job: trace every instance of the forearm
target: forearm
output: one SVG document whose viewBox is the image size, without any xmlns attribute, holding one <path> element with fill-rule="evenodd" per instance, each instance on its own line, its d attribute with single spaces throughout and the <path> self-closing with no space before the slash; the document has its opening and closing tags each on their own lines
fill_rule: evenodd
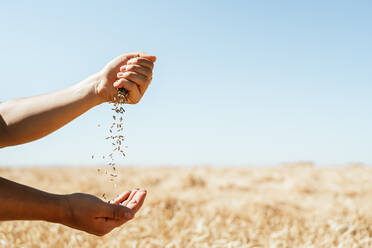
<svg viewBox="0 0 372 248">
<path fill-rule="evenodd" d="M 98 76 L 92 76 L 78 84 L 62 90 L 48 94 L 33 97 L 17 99 L 0 104 L 0 126 L 0 147 L 22 144 L 38 139 L 47 135 L 58 129 L 85 112 L 91 108 L 99 104 L 100 100 L 95 91 L 96 80 L 98 80 Z"/>
<path fill-rule="evenodd" d="M 66 214 L 63 196 L 52 194 L 45 192 L 20 184 L 11 181 L 0 177 L 0 220 L 41 220 L 61 223 Z"/>
</svg>

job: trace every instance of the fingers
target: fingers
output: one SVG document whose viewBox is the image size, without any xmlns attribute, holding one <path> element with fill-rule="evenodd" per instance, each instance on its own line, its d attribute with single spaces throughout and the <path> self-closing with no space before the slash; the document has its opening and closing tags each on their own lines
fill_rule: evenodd
<svg viewBox="0 0 372 248">
<path fill-rule="evenodd" d="M 121 78 L 115 82 L 113 86 L 116 88 L 124 88 L 128 90 L 129 92 L 128 97 L 129 103 L 138 103 L 142 96 L 138 87 L 137 87 L 136 83 L 132 82 L 127 79 L 123 78 Z"/>
<path fill-rule="evenodd" d="M 135 72 L 120 72 L 117 74 L 118 78 L 123 78 L 135 83 L 136 85 L 137 83 L 141 96 L 143 95 L 147 88 L 150 83 L 150 79 L 143 75 Z"/>
<path fill-rule="evenodd" d="M 152 71 L 154 67 L 154 62 L 156 61 L 156 57 L 154 56 L 139 52 L 137 53 L 130 53 L 119 56 L 106 65 L 105 70 L 110 72 L 109 77 L 111 82 L 115 88 L 124 88 L 129 91 L 126 97 L 126 103 L 135 104 L 139 102 L 147 89 L 152 79 Z"/>
<path fill-rule="evenodd" d="M 134 214 L 140 209 L 143 204 L 147 194 L 147 192 L 145 189 L 141 189 L 136 192 L 136 193 L 132 198 L 127 204 L 127 207 L 133 211 L 133 215 Z"/>
<path fill-rule="evenodd" d="M 143 95 L 151 82 L 152 78 L 152 70 L 154 66 L 153 62 L 151 60 L 141 57 L 137 57 L 129 60 L 126 65 L 120 67 L 120 71 L 117 75 L 118 78 L 124 78 L 137 84 L 139 88 L 141 95 Z M 156 59 L 153 55 L 152 57 Z"/>
<path fill-rule="evenodd" d="M 154 63 L 156 60 L 156 56 L 150 55 L 143 52 L 139 52 L 139 54 L 138 52 L 139 56 L 134 56 L 137 57 L 142 57 L 151 61 Z"/>
<path fill-rule="evenodd" d="M 109 71 L 111 70 L 115 70 L 119 68 L 122 64 L 126 64 L 129 60 L 133 58 L 141 56 L 140 55 L 140 53 L 136 52 L 138 53 L 131 53 L 123 54 L 117 57 L 112 60 L 105 66 Z"/>
<path fill-rule="evenodd" d="M 145 53 L 141 52 L 136 52 L 134 53 L 129 53 L 121 55 L 118 57 L 117 57 L 121 62 L 122 63 L 126 64 L 129 60 L 139 57 L 143 57 L 141 58 L 151 61 L 153 64 L 156 60 L 156 56 L 149 55 Z"/>
<path fill-rule="evenodd" d="M 121 203 L 128 198 L 131 192 L 132 191 L 127 191 L 125 192 L 124 192 L 112 201 L 113 204 L 119 204 Z"/>
<path fill-rule="evenodd" d="M 146 67 L 138 65 L 132 64 L 128 65 L 125 65 L 119 68 L 121 72 L 125 72 L 129 71 L 138 73 L 148 78 L 152 78 L 152 70 Z"/>
<path fill-rule="evenodd" d="M 117 74 L 119 78 L 124 78 L 129 80 L 135 83 L 140 87 L 145 85 L 146 83 L 147 85 L 148 78 L 145 76 L 141 74 L 135 72 L 131 72 L 130 71 L 126 72 L 120 72 Z"/>
<path fill-rule="evenodd" d="M 139 190 L 135 189 L 137 190 L 133 190 L 130 195 L 127 199 L 128 200 L 126 200 L 121 204 L 125 206 L 132 200 L 132 199 L 137 192 Z"/>
<path fill-rule="evenodd" d="M 127 64 L 127 62 L 131 59 L 138 57 L 142 57 L 150 61 L 152 61 L 152 63 L 156 61 L 156 57 L 154 56 L 152 56 L 142 52 L 136 52 L 134 53 L 129 53 L 123 54 L 115 58 L 110 62 L 107 65 L 108 68 L 114 69 L 120 67 L 120 65 Z"/>
<path fill-rule="evenodd" d="M 154 66 L 154 62 L 151 60 L 144 57 L 135 57 L 130 59 L 129 59 L 126 64 L 129 65 L 134 64 L 143 66 L 149 68 L 151 70 L 152 70 Z"/>
<path fill-rule="evenodd" d="M 103 211 L 105 216 L 99 216 L 102 217 L 114 220 L 129 220 L 133 218 L 134 214 L 132 210 L 126 207 L 119 204 L 115 204 L 105 203 L 106 204 Z"/>
<path fill-rule="evenodd" d="M 140 57 L 142 57 L 149 60 L 153 62 L 153 63 L 156 62 L 156 56 L 148 55 L 144 53 L 142 53 L 141 52 Z"/>
<path fill-rule="evenodd" d="M 120 62 L 126 64 L 130 59 L 141 56 L 141 53 L 137 52 L 133 53 L 129 53 L 121 55 L 118 58 L 117 56 L 117 60 L 120 60 Z"/>
</svg>

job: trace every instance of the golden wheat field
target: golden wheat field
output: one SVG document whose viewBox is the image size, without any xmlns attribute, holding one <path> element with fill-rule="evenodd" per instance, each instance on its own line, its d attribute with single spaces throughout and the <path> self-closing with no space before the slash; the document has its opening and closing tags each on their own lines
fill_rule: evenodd
<svg viewBox="0 0 372 248">
<path fill-rule="evenodd" d="M 140 187 L 148 189 L 148 197 L 135 219 L 103 237 L 97 237 L 56 224 L 41 222 L 17 221 L 0 223 L 0 247 L 198 247 L 372 247 L 372 169 L 359 166 L 352 166 L 340 168 L 320 168 L 308 165 L 297 165 L 266 168 L 220 168 L 210 167 L 168 168 L 164 167 L 156 168 L 119 168 L 118 187 L 113 190 L 113 186 L 105 176 L 98 174 L 96 168 L 0 168 L 1 176 L 51 192 L 60 193 L 85 192 L 101 196 L 103 192 L 112 192 Z"/>
</svg>

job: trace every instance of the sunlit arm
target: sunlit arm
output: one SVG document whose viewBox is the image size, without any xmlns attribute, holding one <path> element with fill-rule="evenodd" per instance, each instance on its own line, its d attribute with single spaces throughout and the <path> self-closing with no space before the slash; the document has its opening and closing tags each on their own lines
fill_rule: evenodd
<svg viewBox="0 0 372 248">
<path fill-rule="evenodd" d="M 26 143 L 43 137 L 53 132 L 93 107 L 103 102 L 112 101 L 117 92 L 117 88 L 124 88 L 128 90 L 127 103 L 134 104 L 139 102 L 151 81 L 152 77 L 153 64 L 157 58 L 141 53 L 132 53 L 119 56 L 111 61 L 100 71 L 77 84 L 65 89 L 48 94 L 37 96 L 12 100 L 0 104 L 0 148 L 15 145 Z"/>
<path fill-rule="evenodd" d="M 0 104 L 0 147 L 16 145 L 26 143 L 43 137 L 58 129 L 96 105 L 100 103 L 100 99 L 95 92 L 95 81 L 98 77 L 92 76 L 84 81 L 71 87 L 52 93 L 38 96 L 16 99 L 6 102 Z"/>
</svg>

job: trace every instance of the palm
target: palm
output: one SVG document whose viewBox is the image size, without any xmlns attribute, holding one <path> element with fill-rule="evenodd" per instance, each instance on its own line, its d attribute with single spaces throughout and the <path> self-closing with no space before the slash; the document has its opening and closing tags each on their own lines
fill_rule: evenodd
<svg viewBox="0 0 372 248">
<path fill-rule="evenodd" d="M 137 190 L 132 192 L 126 192 L 116 199 L 111 203 L 107 203 L 92 195 L 79 193 L 73 194 L 68 197 L 68 204 L 70 212 L 69 217 L 66 222 L 66 225 L 81 230 L 97 235 L 103 235 L 109 232 L 113 229 L 123 224 L 132 218 L 142 205 L 146 196 L 146 191 Z M 130 213 L 130 216 L 125 215 Z"/>
</svg>

